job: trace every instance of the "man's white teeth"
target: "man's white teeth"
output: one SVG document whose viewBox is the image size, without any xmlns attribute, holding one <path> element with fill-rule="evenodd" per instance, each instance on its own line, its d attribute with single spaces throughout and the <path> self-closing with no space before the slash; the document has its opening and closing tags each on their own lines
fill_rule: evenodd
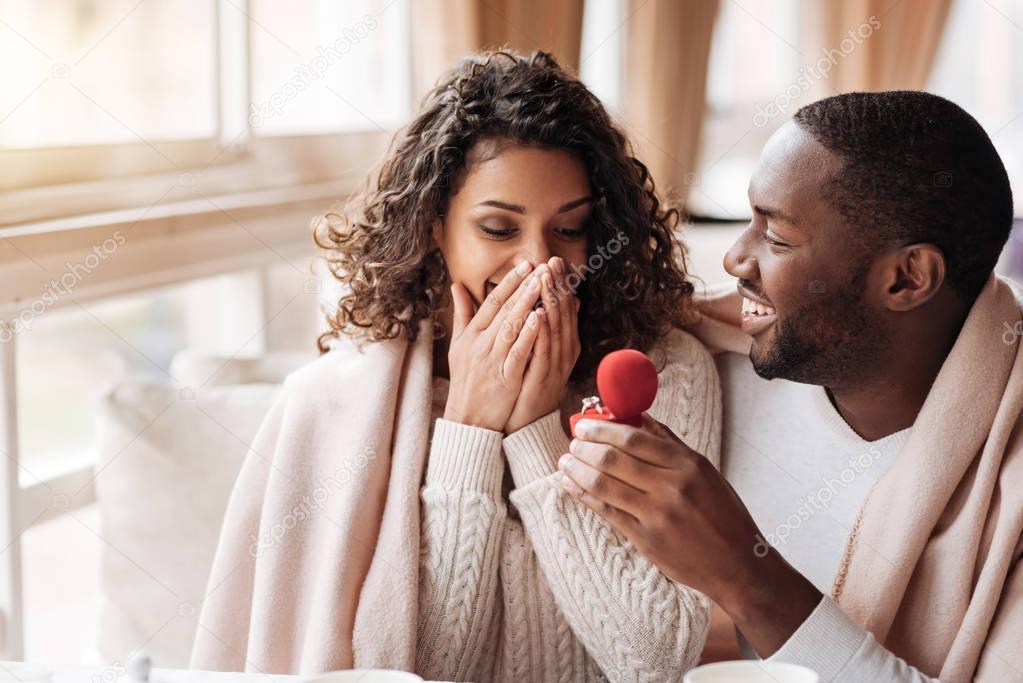
<svg viewBox="0 0 1023 683">
<path fill-rule="evenodd" d="M 743 297 L 742 302 L 742 312 L 757 315 L 772 315 L 776 312 L 773 308 L 747 298 Z"/>
</svg>

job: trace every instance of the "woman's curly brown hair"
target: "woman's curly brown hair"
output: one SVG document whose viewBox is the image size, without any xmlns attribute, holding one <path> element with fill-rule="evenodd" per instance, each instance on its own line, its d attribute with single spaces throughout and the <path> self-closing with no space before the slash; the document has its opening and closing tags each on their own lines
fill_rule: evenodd
<svg viewBox="0 0 1023 683">
<path fill-rule="evenodd" d="M 433 319 L 436 338 L 444 334 L 435 314 L 450 302 L 447 271 L 431 231 L 464 176 L 467 154 L 479 140 L 496 140 L 570 151 L 585 164 L 594 198 L 588 232 L 589 254 L 617 239 L 624 247 L 585 277 L 579 289 L 581 354 L 572 378 L 590 380 L 600 359 L 610 351 L 628 347 L 645 351 L 672 328 L 692 321 L 692 286 L 686 277 L 684 249 L 674 233 L 681 220 L 677 207 L 660 203 L 648 168 L 633 156 L 627 139 L 596 97 L 578 79 L 564 71 L 550 54 L 539 51 L 527 56 L 501 49 L 467 57 L 428 94 L 417 117 L 395 136 L 389 155 L 367 186 L 342 212 L 326 214 L 316 221 L 314 237 L 333 276 L 345 287 L 335 312 L 327 316 L 331 329 L 317 340 L 321 352 L 327 351 L 329 339 L 341 333 L 377 341 L 401 336 L 414 341 L 421 321 Z"/>
</svg>

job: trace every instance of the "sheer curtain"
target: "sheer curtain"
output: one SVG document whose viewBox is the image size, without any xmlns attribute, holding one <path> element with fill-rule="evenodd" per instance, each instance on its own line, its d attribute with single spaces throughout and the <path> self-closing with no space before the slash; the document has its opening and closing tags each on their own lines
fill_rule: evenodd
<svg viewBox="0 0 1023 683">
<path fill-rule="evenodd" d="M 624 0 L 623 20 L 613 39 L 622 41 L 620 104 L 616 113 L 625 126 L 639 158 L 649 167 L 662 193 L 672 193 L 684 202 L 702 176 L 701 135 L 709 134 L 704 125 L 708 112 L 707 99 L 708 67 L 721 0 Z M 830 94 L 857 90 L 924 89 L 930 73 L 953 0 L 823 0 L 800 3 L 799 65 L 793 65 L 791 86 L 814 65 L 821 69 L 786 116 L 799 105 Z M 552 51 L 567 69 L 579 68 L 584 0 L 415 0 L 412 4 L 414 92 L 417 100 L 462 56 L 486 47 L 507 46 L 524 51 L 540 48 Z M 717 131 L 730 141 L 714 157 L 722 164 L 763 144 L 753 139 L 762 129 L 749 125 L 750 131 Z M 747 137 L 749 144 L 737 147 L 732 140 Z M 767 22 L 759 21 L 768 32 Z"/>
<path fill-rule="evenodd" d="M 626 36 L 623 117 L 639 157 L 650 169 L 662 193 L 672 192 L 684 201 L 698 158 L 701 129 L 706 110 L 707 69 L 714 26 L 719 6 L 719 0 L 691 0 L 684 3 L 673 0 L 629 0 Z"/>
<path fill-rule="evenodd" d="M 554 2 L 539 0 L 415 0 L 412 4 L 413 69 L 414 93 L 417 102 L 459 58 L 483 49 L 506 46 L 524 52 L 541 49 L 552 52 L 563 66 L 573 71 L 578 69 L 582 27 L 584 0 L 558 0 Z"/>
<path fill-rule="evenodd" d="M 817 31 L 811 31 L 810 42 L 817 56 L 830 55 L 835 63 L 826 84 L 831 93 L 903 89 L 924 90 L 931 71 L 953 0 L 829 0 L 822 3 L 808 3 L 809 16 Z"/>
</svg>

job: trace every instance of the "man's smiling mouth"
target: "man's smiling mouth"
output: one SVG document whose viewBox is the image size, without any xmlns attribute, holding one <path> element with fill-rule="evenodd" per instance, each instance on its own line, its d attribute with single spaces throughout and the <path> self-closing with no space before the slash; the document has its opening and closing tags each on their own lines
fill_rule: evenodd
<svg viewBox="0 0 1023 683">
<path fill-rule="evenodd" d="M 751 316 L 776 315 L 776 312 L 774 308 L 748 298 L 744 296 L 742 299 L 742 312 L 745 318 L 747 313 Z"/>
<path fill-rule="evenodd" d="M 741 319 L 741 324 L 743 331 L 752 336 L 759 334 L 775 323 L 777 319 L 776 310 L 771 306 L 750 296 L 750 292 L 740 286 L 740 292 L 742 296 Z"/>
</svg>

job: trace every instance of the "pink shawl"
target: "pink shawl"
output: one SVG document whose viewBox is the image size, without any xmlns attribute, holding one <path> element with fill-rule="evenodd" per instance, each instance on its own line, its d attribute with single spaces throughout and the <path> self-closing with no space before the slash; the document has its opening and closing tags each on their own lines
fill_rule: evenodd
<svg viewBox="0 0 1023 683">
<path fill-rule="evenodd" d="M 231 495 L 199 622 L 191 663 L 195 669 L 306 674 L 353 667 L 375 667 L 413 670 L 415 661 L 419 532 L 419 493 L 426 457 L 431 414 L 432 342 L 426 326 L 413 346 L 399 340 L 368 344 L 360 351 L 349 341 L 340 341 L 338 347 L 290 375 L 254 440 Z"/>
</svg>

